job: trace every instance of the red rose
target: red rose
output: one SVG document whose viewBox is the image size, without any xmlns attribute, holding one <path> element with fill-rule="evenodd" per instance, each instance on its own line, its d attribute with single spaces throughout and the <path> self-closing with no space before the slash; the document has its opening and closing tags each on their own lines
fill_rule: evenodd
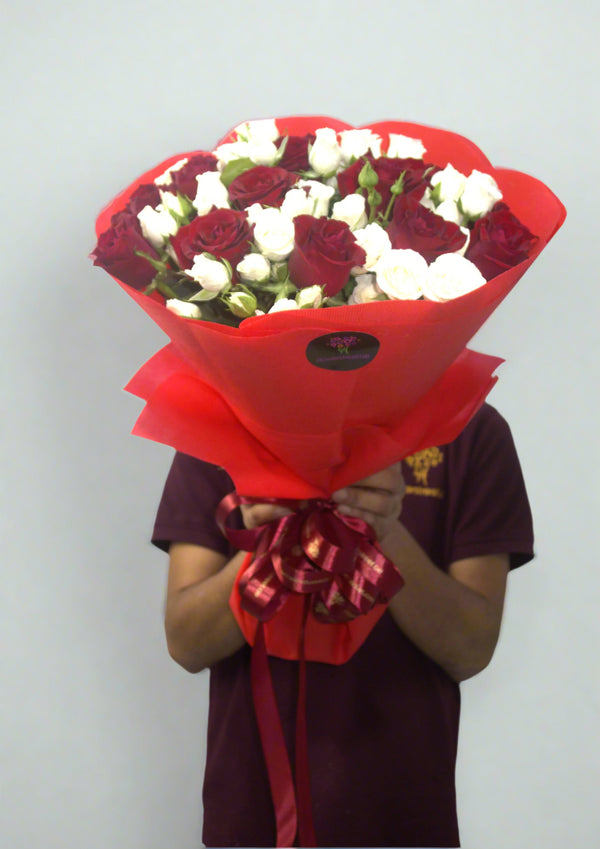
<svg viewBox="0 0 600 849">
<path fill-rule="evenodd" d="M 465 245 L 466 237 L 457 224 L 445 220 L 434 212 L 426 208 L 413 196 L 401 194 L 394 205 L 393 217 L 387 230 L 393 249 L 412 249 L 418 252 L 430 263 L 442 254 L 456 252 Z"/>
<path fill-rule="evenodd" d="M 182 268 L 190 268 L 196 255 L 207 252 L 218 258 L 227 260 L 234 268 L 250 250 L 252 239 L 252 229 L 244 212 L 228 209 L 215 209 L 205 215 L 197 217 L 188 225 L 181 228 L 170 240 Z"/>
<path fill-rule="evenodd" d="M 308 150 L 309 146 L 313 144 L 316 138 L 315 133 L 308 133 L 303 136 L 288 136 L 285 148 L 283 155 L 278 164 L 280 167 L 293 172 L 303 172 L 309 170 Z M 279 148 L 285 138 L 280 136 L 274 144 Z"/>
<path fill-rule="evenodd" d="M 404 171 L 403 194 L 414 194 L 417 199 L 421 198 L 428 184 L 428 180 L 434 170 L 440 170 L 420 160 L 382 157 L 376 158 L 369 152 L 337 175 L 338 187 L 342 197 L 355 192 L 363 192 L 359 187 L 358 178 L 366 159 L 377 173 L 378 179 L 375 189 L 382 197 L 382 202 L 377 211 L 385 214 L 391 195 L 390 189 Z M 432 169 L 428 174 L 426 179 L 424 174 L 428 169 Z"/>
<path fill-rule="evenodd" d="M 288 266 L 290 277 L 296 287 L 303 288 L 316 284 L 324 287 L 325 294 L 330 297 L 339 292 L 348 281 L 352 267 L 363 265 L 366 259 L 366 253 L 356 242 L 348 225 L 344 222 L 305 215 L 299 215 L 294 219 L 295 231 L 295 246 L 289 258 Z"/>
<path fill-rule="evenodd" d="M 280 207 L 286 193 L 298 180 L 297 176 L 280 167 L 256 166 L 242 173 L 231 182 L 228 191 L 230 202 L 235 208 L 242 209 L 249 207 L 254 203 L 259 203 L 265 206 Z"/>
<path fill-rule="evenodd" d="M 160 193 L 157 186 L 153 183 L 139 185 L 131 195 L 126 207 L 127 212 L 135 216 L 147 205 L 152 206 L 154 209 L 161 201 Z"/>
<path fill-rule="evenodd" d="M 171 172 L 172 183 L 164 188 L 169 189 L 175 193 L 179 192 L 193 200 L 196 196 L 197 192 L 197 176 L 208 171 L 213 171 L 217 170 L 217 161 L 215 156 L 210 153 L 200 153 L 189 157 L 187 163 L 179 169 Z"/>
<path fill-rule="evenodd" d="M 506 203 L 498 202 L 487 214 L 475 222 L 471 235 L 470 244 L 464 256 L 475 264 L 485 278 L 489 280 L 527 258 L 538 239 L 510 211 Z"/>
<path fill-rule="evenodd" d="M 159 259 L 157 252 L 143 237 L 136 216 L 123 212 L 112 217 L 112 226 L 99 237 L 97 245 L 91 255 L 96 265 L 102 268 L 123 282 L 139 290 L 145 289 L 152 281 L 157 272 L 148 260 L 135 254 L 136 250 L 143 251 L 155 259 Z"/>
</svg>

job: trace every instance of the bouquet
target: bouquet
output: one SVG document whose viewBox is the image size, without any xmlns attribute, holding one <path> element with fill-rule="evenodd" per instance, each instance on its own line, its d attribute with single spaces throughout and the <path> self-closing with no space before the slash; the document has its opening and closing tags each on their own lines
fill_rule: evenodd
<svg viewBox="0 0 600 849">
<path fill-rule="evenodd" d="M 178 158 L 150 182 L 137 185 L 123 208 L 111 215 L 111 226 L 100 235 L 93 260 L 132 287 L 162 294 L 167 307 L 181 316 L 239 326 L 244 319 L 282 311 L 383 301 L 424 299 L 442 302 L 464 295 L 529 257 L 538 239 L 510 210 L 493 175 L 473 168 L 467 177 L 449 162 L 443 168 L 423 158 L 427 151 L 421 140 L 389 131 L 385 140 L 372 128 L 339 130 L 329 126 L 301 135 L 282 135 L 275 119 L 243 123 L 215 151 Z"/>
<path fill-rule="evenodd" d="M 564 220 L 564 207 L 548 188 L 529 175 L 492 166 L 481 151 L 466 139 L 450 132 L 407 123 L 385 122 L 358 129 L 331 118 L 294 117 L 241 123 L 211 151 L 174 156 L 140 177 L 99 215 L 94 262 L 109 271 L 172 340 L 134 376 L 127 388 L 147 401 L 134 432 L 225 467 L 243 496 L 314 500 L 322 520 L 331 493 L 419 450 L 452 441 L 480 406 L 496 379 L 492 374 L 501 360 L 465 349 L 466 343 L 520 278 Z M 268 550 L 240 580 L 245 595 L 231 600 L 247 638 L 254 639 L 257 618 L 267 619 L 287 605 L 289 622 L 300 583 L 277 575 Z M 310 624 L 319 637 L 308 641 L 321 660 L 320 645 L 339 662 L 357 647 L 341 626 L 324 638 L 319 622 L 343 623 L 367 611 L 346 585 L 342 607 L 338 606 L 342 577 L 330 575 L 314 600 Z M 366 578 L 370 598 L 385 602 L 384 579 Z M 267 645 L 285 655 L 287 636 L 276 647 L 278 628 L 267 629 Z M 250 596 L 270 576 L 271 586 L 257 606 Z M 309 571 L 321 565 L 305 556 Z M 336 635 L 346 633 L 343 652 Z"/>
<path fill-rule="evenodd" d="M 297 800 L 268 677 L 267 653 L 300 660 L 300 694 L 305 690 L 305 659 L 342 663 L 358 648 L 403 580 L 379 549 L 368 525 L 339 516 L 329 494 L 422 449 L 453 441 L 480 406 L 494 383 L 499 359 L 467 350 L 468 341 L 516 283 L 564 221 L 564 207 L 547 187 L 529 175 L 493 167 L 476 145 L 454 133 L 413 124 L 386 121 L 358 129 L 328 117 L 290 117 L 244 123 L 233 130 L 212 150 L 174 156 L 146 173 L 121 194 L 98 216 L 94 263 L 109 272 L 167 334 L 172 341 L 143 366 L 126 388 L 147 402 L 133 432 L 225 467 L 243 496 L 309 500 L 309 506 L 272 527 L 238 533 L 235 543 L 250 550 L 231 597 L 231 606 L 248 641 L 254 645 L 252 684 L 277 821 L 278 845 L 292 845 L 299 822 L 301 845 L 316 845 L 311 823 L 304 709 L 299 705 L 296 762 Z M 232 496 L 220 508 L 222 526 L 239 499 Z"/>
</svg>

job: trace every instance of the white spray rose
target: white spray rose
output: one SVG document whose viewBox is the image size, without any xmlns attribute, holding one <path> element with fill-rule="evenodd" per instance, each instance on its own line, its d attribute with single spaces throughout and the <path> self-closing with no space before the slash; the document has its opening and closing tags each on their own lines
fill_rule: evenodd
<svg viewBox="0 0 600 849">
<path fill-rule="evenodd" d="M 426 208 L 434 212 L 436 211 L 436 205 L 431 197 L 431 193 L 430 189 L 426 189 L 424 194 L 419 203 Z"/>
<path fill-rule="evenodd" d="M 381 290 L 377 287 L 374 274 L 363 274 L 356 277 L 356 284 L 348 300 L 348 304 L 361 304 L 368 303 L 381 298 L 382 294 Z"/>
<path fill-rule="evenodd" d="M 296 303 L 299 308 L 316 308 L 320 307 L 323 301 L 323 295 L 321 286 L 317 285 L 313 285 L 299 290 L 298 294 L 296 296 Z"/>
<path fill-rule="evenodd" d="M 464 189 L 467 178 L 449 163 L 444 169 L 433 174 L 430 179 L 430 184 L 438 202 L 448 200 L 457 201 Z"/>
<path fill-rule="evenodd" d="M 341 151 L 337 139 L 336 131 L 330 128 L 321 128 L 316 130 L 316 138 L 309 152 L 309 163 L 311 167 L 317 174 L 322 176 L 329 175 L 335 172 L 339 166 L 341 161 Z"/>
<path fill-rule="evenodd" d="M 389 144 L 387 154 L 388 157 L 397 158 L 403 158 L 422 159 L 427 149 L 423 145 L 421 140 L 412 138 L 401 134 L 397 134 L 389 133 Z"/>
<path fill-rule="evenodd" d="M 201 317 L 201 311 L 199 306 L 193 303 L 176 299 L 167 299 L 165 305 L 167 309 L 179 316 L 187 318 L 200 319 Z"/>
<path fill-rule="evenodd" d="M 315 205 L 315 201 L 311 199 L 307 191 L 301 188 L 292 188 L 287 191 L 280 208 L 281 212 L 289 218 L 292 219 L 299 215 L 307 214 L 312 216 Z"/>
<path fill-rule="evenodd" d="M 274 165 L 278 157 L 278 149 L 273 142 L 260 140 L 254 141 L 249 142 L 248 153 L 249 158 L 257 165 L 270 166 Z"/>
<path fill-rule="evenodd" d="M 205 215 L 214 207 L 221 208 L 229 208 L 228 192 L 226 186 L 221 182 L 219 171 L 208 171 L 197 176 L 197 192 L 195 198 L 192 203 L 200 216 Z"/>
<path fill-rule="evenodd" d="M 226 143 L 219 146 L 213 151 L 217 159 L 218 171 L 222 171 L 227 164 L 234 160 L 249 157 L 249 146 L 247 142 L 239 141 Z"/>
<path fill-rule="evenodd" d="M 268 280 L 270 276 L 271 268 L 270 262 L 262 254 L 254 253 L 247 254 L 237 265 L 236 269 L 242 280 L 246 282 L 264 282 Z"/>
<path fill-rule="evenodd" d="M 325 184 L 315 180 L 299 180 L 297 184 L 297 188 L 308 189 L 308 197 L 312 204 L 312 210 L 309 214 L 313 215 L 313 217 L 322 217 L 328 215 L 330 202 L 336 190 L 334 186 Z"/>
<path fill-rule="evenodd" d="M 353 268 L 352 273 L 356 274 L 361 272 L 361 270 L 371 270 L 381 257 L 392 248 L 390 239 L 385 229 L 375 222 L 352 232 L 357 243 L 366 252 L 366 259 L 362 268 Z"/>
<path fill-rule="evenodd" d="M 254 203 L 245 209 L 247 219 L 250 224 L 255 224 L 262 213 L 264 209 L 260 203 Z"/>
<path fill-rule="evenodd" d="M 372 151 L 373 155 L 377 157 L 381 156 L 381 137 L 369 129 L 353 129 L 340 132 L 341 163 L 346 166 L 354 159 L 358 159 L 369 151 Z"/>
<path fill-rule="evenodd" d="M 235 128 L 238 138 L 243 141 L 265 142 L 274 142 L 280 135 L 275 119 L 261 119 L 242 123 Z"/>
<path fill-rule="evenodd" d="M 282 260 L 288 257 L 294 246 L 295 229 L 293 221 L 283 214 L 277 208 L 265 208 L 255 217 L 254 240 L 261 253 L 268 259 L 274 261 Z"/>
<path fill-rule="evenodd" d="M 443 302 L 459 297 L 473 291 L 486 283 L 486 280 L 474 264 L 456 253 L 448 253 L 440 256 L 429 266 L 422 284 L 423 295 L 429 300 Z"/>
<path fill-rule="evenodd" d="M 184 272 L 193 279 L 204 289 L 210 292 L 219 293 L 225 290 L 229 287 L 231 280 L 230 272 L 225 264 L 218 260 L 212 259 L 204 254 L 194 256 L 193 264 L 191 268 Z"/>
<path fill-rule="evenodd" d="M 185 216 L 185 211 L 181 202 L 177 195 L 172 193 L 173 192 L 159 190 L 162 208 L 167 210 L 177 216 Z"/>
<path fill-rule="evenodd" d="M 239 290 L 233 292 L 228 296 L 227 303 L 232 313 L 239 318 L 246 318 L 254 315 L 257 307 L 257 299 L 252 293 Z"/>
<path fill-rule="evenodd" d="M 265 140 L 240 141 L 228 143 L 221 145 L 215 149 L 214 153 L 217 158 L 218 169 L 222 171 L 227 164 L 232 161 L 238 159 L 248 158 L 257 165 L 273 165 L 277 158 L 278 154 L 278 150 L 274 143 Z"/>
<path fill-rule="evenodd" d="M 188 162 L 188 158 L 186 157 L 179 160 L 168 168 L 165 172 L 154 179 L 155 186 L 168 186 L 172 184 L 173 180 L 172 174 L 171 172 L 180 170 Z"/>
<path fill-rule="evenodd" d="M 148 205 L 143 208 L 137 215 L 144 237 L 155 249 L 161 248 L 164 244 L 168 237 L 177 233 L 178 226 L 171 213 L 160 204 L 156 209 Z"/>
<path fill-rule="evenodd" d="M 351 230 L 361 229 L 365 227 L 368 220 L 366 212 L 366 206 L 365 199 L 362 195 L 356 194 L 349 194 L 340 201 L 333 205 L 332 218 L 347 223 Z"/>
<path fill-rule="evenodd" d="M 456 202 L 452 200 L 444 200 L 437 207 L 433 206 L 433 211 L 447 221 L 448 221 L 461 225 L 463 218 Z"/>
<path fill-rule="evenodd" d="M 291 310 L 299 309 L 299 307 L 295 300 L 283 298 L 274 303 L 274 304 L 268 312 L 269 314 Z"/>
<path fill-rule="evenodd" d="M 282 213 L 292 219 L 299 215 L 306 214 L 315 217 L 327 216 L 329 212 L 329 203 L 335 191 L 334 187 L 327 186 L 317 181 L 299 180 L 297 186 L 287 191 L 280 208 Z"/>
<path fill-rule="evenodd" d="M 392 249 L 383 255 L 374 268 L 377 286 L 392 299 L 411 300 L 418 299 L 422 293 L 422 282 L 427 274 L 427 261 L 417 252 L 410 249 Z"/>
<path fill-rule="evenodd" d="M 273 261 L 271 264 L 271 280 L 281 283 L 288 277 L 288 264 L 286 260 L 281 261 Z"/>
<path fill-rule="evenodd" d="M 494 205 L 498 201 L 502 199 L 502 194 L 494 178 L 488 174 L 473 170 L 471 174 L 466 180 L 463 192 L 460 198 L 460 201 L 463 212 L 468 218 L 478 218 L 487 213 Z"/>
</svg>

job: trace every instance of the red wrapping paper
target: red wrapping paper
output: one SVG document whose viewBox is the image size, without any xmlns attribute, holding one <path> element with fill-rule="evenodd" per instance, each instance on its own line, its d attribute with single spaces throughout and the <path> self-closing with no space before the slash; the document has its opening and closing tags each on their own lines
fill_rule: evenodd
<svg viewBox="0 0 600 849">
<path fill-rule="evenodd" d="M 310 614 L 307 619 L 304 637 L 304 650 L 307 660 L 338 665 L 345 663 L 360 647 L 386 610 L 385 605 L 377 605 L 367 613 L 347 623 L 328 624 L 319 622 Z M 263 623 L 263 627 L 266 650 L 269 655 L 289 660 L 299 660 L 298 636 L 301 631 L 303 615 L 304 597 L 300 595 L 290 595 L 286 601 L 281 613 L 269 622 Z M 230 605 L 248 643 L 254 647 L 260 622 L 246 611 L 242 606 L 236 582 L 230 597 Z M 252 557 L 248 554 L 239 570 L 238 579 L 243 575 Z"/>
<path fill-rule="evenodd" d="M 248 496 L 270 495 L 283 498 L 325 497 L 415 451 L 454 439 L 478 409 L 494 383 L 493 372 L 502 360 L 462 349 L 446 325 L 405 322 L 403 301 L 323 310 L 329 320 L 325 325 L 313 319 L 320 311 L 305 310 L 291 323 L 285 313 L 268 316 L 280 329 L 261 336 L 259 320 L 224 333 L 221 326 L 179 319 L 159 304 L 134 291 L 128 292 L 175 341 L 155 355 L 129 383 L 126 389 L 147 401 L 133 432 L 227 468 L 239 492 Z M 374 360 L 363 368 L 345 372 L 330 371 L 313 366 L 304 354 L 310 340 L 337 330 L 366 332 L 375 336 L 382 345 Z"/>
<path fill-rule="evenodd" d="M 383 122 L 368 126 L 385 138 L 390 131 L 420 138 L 427 149 L 426 160 L 442 167 L 449 162 L 466 174 L 475 168 L 494 176 L 511 211 L 539 238 L 530 257 L 469 294 L 447 303 L 425 301 L 391 301 L 324 309 L 291 311 L 247 319 L 237 328 L 176 317 L 159 301 L 120 283 L 171 340 L 141 368 L 126 388 L 147 402 L 132 432 L 226 468 L 241 495 L 286 498 L 322 498 L 417 451 L 454 440 L 481 405 L 496 380 L 493 373 L 502 360 L 465 349 L 465 345 L 507 295 L 561 225 L 566 213 L 559 199 L 539 180 L 517 171 L 493 167 L 474 143 L 454 133 L 409 123 Z M 315 338 L 331 333 L 370 333 L 380 344 L 374 360 L 355 370 L 335 371 L 315 366 L 306 357 L 306 348 Z M 307 658 L 343 662 L 365 638 L 367 622 L 353 626 L 362 633 L 359 640 L 347 635 L 350 625 L 321 625 L 313 646 L 324 646 L 329 628 L 329 649 L 307 651 Z M 278 656 L 296 656 L 293 604 L 265 626 L 267 649 Z M 103 232 L 137 186 L 150 181 L 187 153 L 169 158 L 140 177 L 102 212 L 97 221 L 97 233 Z M 325 117 L 292 117 L 276 120 L 280 132 L 300 135 L 323 126 L 350 130 L 350 125 Z M 232 600 L 232 607 L 248 640 L 252 643 L 256 625 Z"/>
</svg>

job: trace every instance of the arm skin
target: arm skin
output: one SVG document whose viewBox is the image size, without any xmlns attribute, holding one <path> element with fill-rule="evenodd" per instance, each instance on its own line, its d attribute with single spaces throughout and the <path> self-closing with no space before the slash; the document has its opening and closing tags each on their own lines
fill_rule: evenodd
<svg viewBox="0 0 600 849">
<path fill-rule="evenodd" d="M 341 512 L 364 519 L 374 527 L 383 552 L 397 565 L 406 583 L 390 602 L 389 609 L 394 621 L 411 641 L 457 682 L 475 675 L 489 664 L 499 635 L 509 562 L 508 554 L 501 553 L 469 558 L 452 562 L 447 573 L 437 568 L 399 520 L 404 487 L 399 463 L 335 494 Z M 243 556 L 239 554 L 228 563 L 223 555 L 194 545 L 176 543 L 171 546 L 165 622 L 169 649 L 172 657 L 190 672 L 196 672 L 232 654 L 244 644 L 244 638 L 229 608 L 228 599 Z M 258 504 L 243 509 L 246 526 L 253 527 L 289 512 L 285 508 Z"/>
<path fill-rule="evenodd" d="M 199 672 L 220 660 L 231 655 L 244 645 L 245 640 L 229 606 L 229 597 L 245 553 L 241 552 L 228 562 L 225 556 L 208 548 L 186 543 L 172 543 L 169 552 L 169 569 L 165 615 L 165 629 L 168 649 L 172 658 L 190 673 Z"/>
<path fill-rule="evenodd" d="M 396 623 L 412 642 L 446 671 L 453 680 L 459 682 L 475 675 L 486 667 L 491 659 L 499 636 L 509 564 L 509 554 L 501 553 L 468 558 L 452 562 L 447 574 L 436 566 L 398 519 L 405 488 L 399 463 L 333 495 L 343 513 L 363 518 L 374 527 L 382 550 L 395 563 L 406 583 L 389 604 L 389 610 Z"/>
<path fill-rule="evenodd" d="M 172 543 L 169 550 L 169 567 L 165 614 L 165 627 L 168 649 L 171 657 L 185 669 L 192 673 L 198 672 L 231 655 L 245 644 L 245 639 L 229 606 L 229 598 L 245 552 L 239 552 L 229 563 L 226 556 L 208 548 L 186 543 Z M 247 527 L 254 527 L 291 512 L 287 509 L 273 505 L 259 504 L 242 508 Z"/>
</svg>

